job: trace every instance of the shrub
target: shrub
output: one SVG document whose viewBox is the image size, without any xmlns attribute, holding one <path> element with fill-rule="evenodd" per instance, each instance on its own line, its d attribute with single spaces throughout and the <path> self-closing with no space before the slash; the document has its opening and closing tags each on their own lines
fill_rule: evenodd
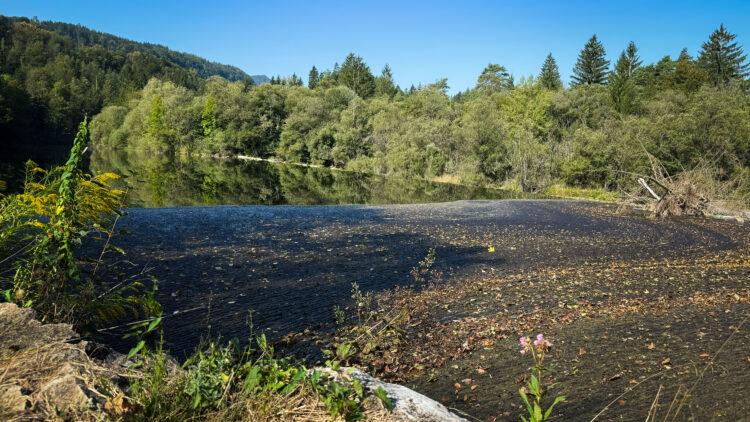
<svg viewBox="0 0 750 422">
<path fill-rule="evenodd" d="M 107 183 L 118 176 L 108 173 L 92 176 L 79 170 L 86 147 L 87 127 L 85 119 L 80 125 L 68 160 L 64 166 L 48 171 L 42 169 L 32 162 L 28 162 L 23 193 L 6 196 L 0 202 L 0 267 L 0 289 L 5 300 L 34 308 L 45 322 L 65 322 L 73 324 L 79 331 L 87 332 L 100 323 L 124 316 L 129 310 L 138 315 L 142 312 L 149 314 L 158 311 L 158 305 L 150 295 L 139 293 L 144 284 L 134 279 L 111 286 L 98 280 L 97 272 L 107 251 L 123 252 L 111 244 L 115 225 L 121 213 L 119 209 L 123 192 L 110 187 Z M 84 277 L 79 269 L 76 249 L 89 234 L 99 235 L 105 244 L 90 273 Z"/>
</svg>

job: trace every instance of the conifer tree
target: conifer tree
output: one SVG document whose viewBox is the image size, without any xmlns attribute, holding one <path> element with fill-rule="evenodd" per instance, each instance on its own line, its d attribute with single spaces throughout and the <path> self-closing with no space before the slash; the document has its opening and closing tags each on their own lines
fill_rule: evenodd
<svg viewBox="0 0 750 422">
<path fill-rule="evenodd" d="M 319 73 L 315 66 L 313 66 L 309 73 L 308 78 L 308 88 L 313 89 L 318 85 L 319 81 Z"/>
<path fill-rule="evenodd" d="M 391 69 L 387 63 L 382 70 L 381 75 L 376 78 L 375 85 L 375 96 L 386 96 L 391 97 L 396 94 L 397 91 L 394 84 Z"/>
<path fill-rule="evenodd" d="M 550 52 L 549 53 L 542 67 L 538 81 L 544 88 L 552 90 L 559 90 L 562 86 L 562 82 L 560 78 L 559 70 L 555 60 Z"/>
<path fill-rule="evenodd" d="M 490 63 L 485 68 L 478 78 L 476 86 L 476 89 L 481 92 L 490 94 L 496 92 L 508 90 L 513 88 L 513 79 L 504 66 L 496 64 Z"/>
<path fill-rule="evenodd" d="M 624 52 L 625 57 L 627 61 L 627 69 L 626 69 L 628 77 L 632 76 L 634 71 L 642 64 L 642 62 L 637 54 L 638 49 L 632 40 Z"/>
<path fill-rule="evenodd" d="M 632 76 L 633 55 L 630 55 L 627 50 L 622 52 L 609 78 L 609 84 L 610 95 L 614 108 L 621 113 L 628 113 L 633 110 L 636 98 L 636 91 L 634 82 Z"/>
<path fill-rule="evenodd" d="M 248 92 L 254 85 L 255 87 L 255 83 L 252 78 L 249 77 L 245 77 L 243 80 L 243 92 Z"/>
<path fill-rule="evenodd" d="M 715 30 L 710 36 L 708 41 L 703 44 L 699 56 L 698 62 L 706 71 L 709 79 L 717 86 L 727 84 L 734 79 L 745 79 L 750 72 L 750 64 L 745 63 L 746 57 L 742 49 L 736 42 L 732 42 L 737 36 L 728 32 L 722 23 L 719 29 Z"/>
<path fill-rule="evenodd" d="M 375 88 L 375 79 L 370 70 L 361 57 L 350 53 L 345 60 L 338 72 L 338 82 L 352 89 L 356 94 L 362 98 L 367 98 L 373 95 Z"/>
<path fill-rule="evenodd" d="M 331 75 L 334 80 L 338 80 L 338 79 L 340 68 L 339 64 L 336 62 L 331 73 Z"/>
<path fill-rule="evenodd" d="M 607 71 L 610 63 L 605 58 L 606 55 L 604 47 L 594 34 L 586 44 L 584 48 L 579 54 L 577 62 L 573 70 L 572 85 L 582 85 L 603 84 L 607 84 Z"/>
</svg>

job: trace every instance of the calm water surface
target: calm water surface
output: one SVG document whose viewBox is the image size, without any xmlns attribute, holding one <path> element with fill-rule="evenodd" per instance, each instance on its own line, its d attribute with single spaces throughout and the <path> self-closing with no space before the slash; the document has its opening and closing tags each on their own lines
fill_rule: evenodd
<svg viewBox="0 0 750 422">
<path fill-rule="evenodd" d="M 308 205 L 365 204 L 395 204 L 441 202 L 460 200 L 522 198 L 530 196 L 501 190 L 433 182 L 420 179 L 410 179 L 372 175 L 335 170 L 246 160 L 174 156 L 145 153 L 108 150 L 95 150 L 88 157 L 89 170 L 94 173 L 111 172 L 123 176 L 113 184 L 126 190 L 126 207 L 159 207 L 211 205 Z"/>
</svg>

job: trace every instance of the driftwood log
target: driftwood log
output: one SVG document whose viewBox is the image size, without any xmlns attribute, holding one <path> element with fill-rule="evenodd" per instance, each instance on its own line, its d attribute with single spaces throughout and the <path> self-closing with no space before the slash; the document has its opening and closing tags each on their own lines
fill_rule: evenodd
<svg viewBox="0 0 750 422">
<path fill-rule="evenodd" d="M 657 201 L 661 201 L 661 197 L 655 193 L 653 189 L 648 185 L 644 178 L 640 177 L 636 180 L 638 180 L 639 184 L 647 190 Z"/>
</svg>

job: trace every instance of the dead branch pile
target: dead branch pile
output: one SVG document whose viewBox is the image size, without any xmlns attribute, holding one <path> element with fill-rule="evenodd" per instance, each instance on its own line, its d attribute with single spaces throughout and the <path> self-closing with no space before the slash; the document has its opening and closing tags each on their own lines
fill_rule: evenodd
<svg viewBox="0 0 750 422">
<path fill-rule="evenodd" d="M 696 185 L 685 180 L 681 180 L 670 184 L 669 192 L 653 205 L 652 209 L 655 214 L 660 217 L 679 216 L 701 216 L 705 214 L 708 208 L 709 200 L 701 193 Z"/>
<path fill-rule="evenodd" d="M 704 162 L 692 169 L 682 171 L 676 176 L 671 176 L 662 163 L 652 155 L 647 153 L 651 164 L 651 175 L 639 177 L 640 191 L 647 192 L 646 198 L 652 198 L 649 208 L 658 217 L 683 216 L 701 216 L 707 214 L 711 202 L 709 192 L 716 192 L 715 167 L 711 166 Z"/>
</svg>

